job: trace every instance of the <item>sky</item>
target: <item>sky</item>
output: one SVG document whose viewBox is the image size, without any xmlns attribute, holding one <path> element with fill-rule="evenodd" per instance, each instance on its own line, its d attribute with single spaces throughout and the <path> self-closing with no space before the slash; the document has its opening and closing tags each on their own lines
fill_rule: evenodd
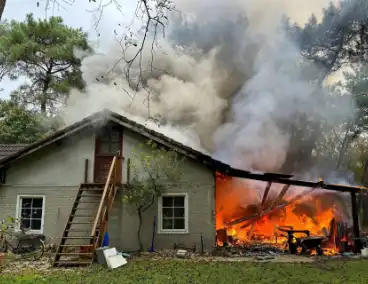
<svg viewBox="0 0 368 284">
<path fill-rule="evenodd" d="M 52 16 L 61 16 L 64 20 L 65 24 L 75 28 L 81 28 L 89 34 L 89 38 L 95 43 L 100 51 L 105 50 L 114 38 L 113 32 L 119 23 L 122 24 L 132 22 L 136 1 L 126 0 L 122 3 L 126 3 L 121 12 L 112 4 L 105 7 L 96 32 L 95 28 L 100 12 L 96 10 L 99 4 L 105 5 L 112 0 L 97 0 L 98 3 L 89 3 L 89 0 L 75 0 L 72 5 L 64 4 L 69 0 L 56 0 L 63 5 L 59 7 L 56 5 L 45 10 L 47 0 L 11 0 L 7 2 L 3 16 L 4 19 L 21 21 L 25 19 L 26 14 L 33 13 L 36 18 L 44 18 Z M 5 78 L 0 84 L 0 89 L 4 89 L 0 93 L 0 98 L 7 98 L 10 92 L 16 88 L 24 79 L 13 82 Z M 36 6 L 39 1 L 39 7 Z M 96 36 L 99 32 L 100 36 Z"/>
</svg>

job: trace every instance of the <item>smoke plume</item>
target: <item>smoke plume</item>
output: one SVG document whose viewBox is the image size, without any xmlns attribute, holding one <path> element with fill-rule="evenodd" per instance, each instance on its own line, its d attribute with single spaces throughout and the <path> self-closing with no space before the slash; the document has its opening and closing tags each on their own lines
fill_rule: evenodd
<svg viewBox="0 0 368 284">
<path fill-rule="evenodd" d="M 352 113 L 351 104 L 343 106 L 331 105 L 328 92 L 311 82 L 306 74 L 320 72 L 314 66 L 303 61 L 295 44 L 288 39 L 279 28 L 281 17 L 285 14 L 298 23 L 305 23 L 313 12 L 319 17 L 329 1 L 325 0 L 261 0 L 234 0 L 206 1 L 179 0 L 175 2 L 178 12 L 170 13 L 169 38 L 159 40 L 159 46 L 152 52 L 150 41 L 145 45 L 141 61 L 136 61 L 131 68 L 129 84 L 126 78 L 126 64 L 118 61 L 122 54 L 120 45 L 114 43 L 108 53 L 88 55 L 82 62 L 83 79 L 87 82 L 85 92 L 72 91 L 68 105 L 63 117 L 67 125 L 106 107 L 122 114 L 198 150 L 210 153 L 215 157 L 235 167 L 249 170 L 270 171 L 280 171 L 287 158 L 291 137 L 290 130 L 297 122 L 297 117 L 303 116 L 316 123 L 323 121 L 326 125 L 333 125 L 336 118 L 346 117 Z M 134 87 L 137 80 L 142 80 L 144 87 L 135 92 Z M 137 50 L 129 49 L 126 57 L 133 56 Z M 154 118 L 159 122 L 159 126 L 149 119 Z"/>
</svg>

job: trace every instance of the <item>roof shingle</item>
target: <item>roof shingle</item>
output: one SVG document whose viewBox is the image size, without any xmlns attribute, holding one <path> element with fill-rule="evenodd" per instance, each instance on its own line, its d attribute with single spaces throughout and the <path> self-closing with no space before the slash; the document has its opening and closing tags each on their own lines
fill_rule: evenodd
<svg viewBox="0 0 368 284">
<path fill-rule="evenodd" d="M 0 160 L 4 159 L 4 158 L 9 156 L 17 152 L 23 148 L 27 146 L 27 144 L 0 144 Z"/>
</svg>

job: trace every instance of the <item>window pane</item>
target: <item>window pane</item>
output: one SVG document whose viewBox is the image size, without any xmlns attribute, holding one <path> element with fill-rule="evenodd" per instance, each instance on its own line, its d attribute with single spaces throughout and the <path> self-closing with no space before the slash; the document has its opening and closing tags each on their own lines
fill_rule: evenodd
<svg viewBox="0 0 368 284">
<path fill-rule="evenodd" d="M 21 222 L 21 227 L 25 229 L 29 229 L 30 227 L 30 219 L 22 219 Z"/>
<path fill-rule="evenodd" d="M 32 204 L 32 198 L 22 198 L 22 208 L 30 208 Z"/>
<path fill-rule="evenodd" d="M 32 212 L 32 218 L 36 218 L 41 219 L 42 217 L 42 209 L 33 209 Z"/>
<path fill-rule="evenodd" d="M 32 207 L 35 208 L 42 208 L 43 203 L 43 199 L 41 198 L 33 198 L 33 200 Z"/>
<path fill-rule="evenodd" d="M 21 214 L 21 218 L 30 218 L 31 216 L 31 209 L 24 209 L 22 208 Z"/>
<path fill-rule="evenodd" d="M 183 218 L 178 218 L 174 219 L 174 227 L 172 228 L 177 229 L 183 229 L 181 230 L 185 229 L 185 219 Z"/>
<path fill-rule="evenodd" d="M 174 208 L 174 216 L 176 217 L 180 217 L 184 218 L 185 216 L 185 209 L 183 208 Z"/>
<path fill-rule="evenodd" d="M 102 133 L 99 136 L 99 140 L 102 141 L 109 142 L 110 140 L 110 129 L 104 129 Z"/>
<path fill-rule="evenodd" d="M 163 218 L 162 227 L 162 229 L 173 229 L 173 219 L 169 218 Z"/>
<path fill-rule="evenodd" d="M 184 207 L 185 201 L 185 197 L 181 196 L 180 197 L 178 196 L 176 197 L 174 197 L 174 206 L 177 207 Z"/>
<path fill-rule="evenodd" d="M 110 147 L 109 143 L 100 143 L 99 148 L 99 153 L 105 153 L 103 154 L 109 153 L 109 145 Z"/>
<path fill-rule="evenodd" d="M 120 142 L 113 142 L 112 144 L 111 142 L 110 149 L 110 153 L 118 153 L 116 152 L 120 151 Z"/>
<path fill-rule="evenodd" d="M 162 211 L 163 218 L 168 217 L 173 217 L 173 208 L 163 208 Z"/>
<path fill-rule="evenodd" d="M 34 230 L 40 230 L 41 228 L 41 220 L 39 219 L 32 219 L 31 222 L 31 229 Z"/>
<path fill-rule="evenodd" d="M 111 141 L 118 142 L 119 142 L 120 138 L 120 134 L 119 131 L 115 130 L 112 130 L 111 133 Z"/>
<path fill-rule="evenodd" d="M 173 207 L 173 197 L 165 196 L 166 197 L 162 197 L 162 207 Z"/>
</svg>

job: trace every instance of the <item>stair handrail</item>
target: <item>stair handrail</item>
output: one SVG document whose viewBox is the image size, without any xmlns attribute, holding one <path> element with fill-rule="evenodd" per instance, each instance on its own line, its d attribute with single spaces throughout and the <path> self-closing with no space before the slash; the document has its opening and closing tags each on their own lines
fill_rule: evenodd
<svg viewBox="0 0 368 284">
<path fill-rule="evenodd" d="M 98 209 L 94 223 L 91 233 L 91 237 L 95 237 L 96 233 L 97 227 L 101 218 L 101 214 L 103 209 L 106 197 L 110 187 L 111 183 L 115 183 L 116 170 L 115 172 L 115 170 L 117 162 L 117 156 L 114 156 L 112 163 L 110 167 L 106 182 L 104 188 L 100 203 Z"/>
</svg>

